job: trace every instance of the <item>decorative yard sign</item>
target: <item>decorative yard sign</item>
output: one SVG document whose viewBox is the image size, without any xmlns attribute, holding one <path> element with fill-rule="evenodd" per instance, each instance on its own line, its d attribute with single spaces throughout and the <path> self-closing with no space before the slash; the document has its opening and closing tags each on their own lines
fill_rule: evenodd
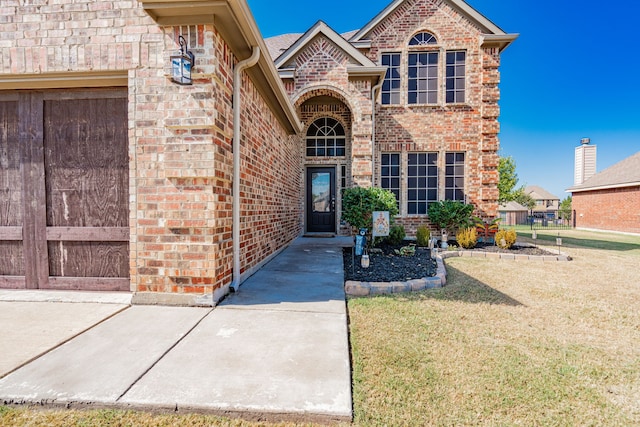
<svg viewBox="0 0 640 427">
<path fill-rule="evenodd" d="M 372 237 L 382 237 L 389 236 L 390 226 L 389 215 L 389 211 L 374 211 L 373 214 L 373 226 Z"/>
</svg>

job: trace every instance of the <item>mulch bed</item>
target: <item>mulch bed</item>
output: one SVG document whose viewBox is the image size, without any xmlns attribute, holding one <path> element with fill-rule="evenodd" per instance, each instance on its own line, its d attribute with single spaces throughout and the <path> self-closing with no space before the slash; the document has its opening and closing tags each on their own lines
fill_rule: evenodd
<svg viewBox="0 0 640 427">
<path fill-rule="evenodd" d="M 382 245 L 369 253 L 370 265 L 367 269 L 361 267 L 359 255 L 352 258 L 352 248 L 345 248 L 343 252 L 345 280 L 368 282 L 383 282 L 404 281 L 435 276 L 437 266 L 436 261 L 431 258 L 429 248 L 417 248 L 414 256 L 402 256 L 395 253 L 401 246 Z M 493 244 L 478 243 L 475 248 L 465 250 L 533 255 L 554 255 L 542 249 L 534 247 L 515 245 L 510 249 L 502 249 Z M 456 243 L 450 242 L 450 246 Z"/>
</svg>

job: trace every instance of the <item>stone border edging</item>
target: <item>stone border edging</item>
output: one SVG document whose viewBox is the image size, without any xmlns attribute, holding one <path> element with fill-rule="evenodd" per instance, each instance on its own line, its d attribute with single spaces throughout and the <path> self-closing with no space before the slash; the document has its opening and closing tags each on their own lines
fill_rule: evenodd
<svg viewBox="0 0 640 427">
<path fill-rule="evenodd" d="M 440 288 L 446 285 L 446 278 L 447 274 L 443 259 L 454 257 L 470 257 L 513 260 L 533 260 L 546 262 L 565 261 L 570 261 L 571 257 L 561 251 L 559 255 L 533 255 L 511 254 L 495 252 L 457 250 L 440 252 L 436 255 L 437 269 L 435 276 L 419 279 L 415 279 L 404 282 L 371 282 L 347 281 L 344 286 L 346 295 L 357 297 L 397 293 L 412 292 L 428 289 Z M 542 247 L 541 248 L 551 253 L 551 249 Z"/>
<path fill-rule="evenodd" d="M 446 276 L 447 274 L 441 254 L 436 255 L 437 268 L 435 276 L 419 279 L 415 279 L 404 282 L 397 281 L 395 282 L 371 282 L 347 281 L 344 286 L 346 294 L 350 296 L 362 296 L 379 295 L 395 293 L 413 292 L 428 289 L 440 288 L 446 285 Z"/>
</svg>

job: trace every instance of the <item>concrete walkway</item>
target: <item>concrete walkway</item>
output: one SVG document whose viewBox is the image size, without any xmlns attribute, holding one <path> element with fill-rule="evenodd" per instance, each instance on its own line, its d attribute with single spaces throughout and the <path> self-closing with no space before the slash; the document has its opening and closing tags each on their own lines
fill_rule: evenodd
<svg viewBox="0 0 640 427">
<path fill-rule="evenodd" d="M 52 298 L 57 301 L 30 302 L 44 294 L 36 292 L 34 298 L 25 297 L 29 291 L 0 291 L 0 329 L 14 333 L 0 336 L 0 403 L 40 404 L 71 407 L 84 406 L 129 408 L 149 410 L 194 411 L 277 419 L 329 421 L 352 419 L 349 351 L 341 249 L 351 239 L 333 238 L 299 238 L 214 309 L 148 306 L 130 306 L 117 299 L 103 302 L 71 301 L 79 294 L 70 292 L 69 301 L 57 296 L 68 294 L 54 292 Z"/>
</svg>

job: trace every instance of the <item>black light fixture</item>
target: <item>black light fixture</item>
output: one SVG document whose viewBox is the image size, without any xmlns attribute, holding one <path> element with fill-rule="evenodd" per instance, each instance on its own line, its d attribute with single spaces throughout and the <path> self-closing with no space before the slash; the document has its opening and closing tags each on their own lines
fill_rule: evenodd
<svg viewBox="0 0 640 427">
<path fill-rule="evenodd" d="M 178 39 L 180 46 L 180 54 L 178 55 L 171 56 L 172 72 L 172 81 L 182 85 L 192 85 L 192 68 L 195 62 L 195 56 L 188 48 L 185 38 L 181 34 Z"/>
</svg>

